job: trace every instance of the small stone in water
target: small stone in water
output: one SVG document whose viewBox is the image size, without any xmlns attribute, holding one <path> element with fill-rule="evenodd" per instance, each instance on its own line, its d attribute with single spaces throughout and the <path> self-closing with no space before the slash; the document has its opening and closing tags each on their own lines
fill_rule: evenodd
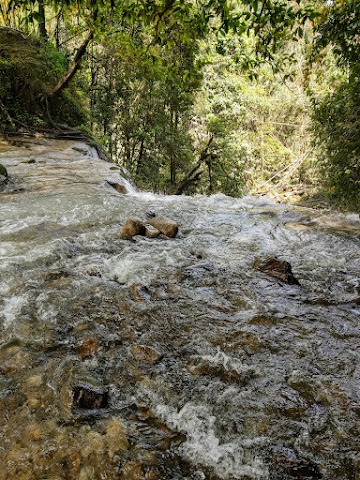
<svg viewBox="0 0 360 480">
<path fill-rule="evenodd" d="M 154 218 L 147 220 L 149 224 L 154 227 L 158 230 L 164 235 L 171 238 L 175 238 L 178 232 L 178 224 L 172 220 L 167 218 Z"/>
<path fill-rule="evenodd" d="M 134 461 L 128 461 L 123 467 L 121 473 L 121 480 L 144 480 L 145 477 L 144 472 L 142 466 L 140 462 Z"/>
<path fill-rule="evenodd" d="M 299 281 L 295 277 L 292 272 L 292 268 L 290 264 L 286 261 L 281 260 L 275 257 L 267 256 L 256 258 L 253 263 L 253 268 L 269 275 L 276 278 L 285 283 L 296 285 L 300 285 Z"/>
<path fill-rule="evenodd" d="M 79 355 L 80 355 L 82 359 L 88 358 L 94 355 L 96 352 L 98 348 L 98 344 L 96 339 L 94 338 L 89 338 L 83 342 L 79 348 Z"/>
<path fill-rule="evenodd" d="M 110 180 L 106 180 L 106 182 L 118 192 L 122 194 L 127 194 L 128 192 L 126 186 L 122 184 L 115 181 Z"/>
<path fill-rule="evenodd" d="M 28 377 L 27 382 L 28 386 L 33 387 L 39 387 L 42 385 L 43 381 L 43 376 L 41 375 L 36 375 Z"/>
<path fill-rule="evenodd" d="M 134 219 L 128 219 L 123 227 L 121 235 L 124 238 L 132 238 L 133 236 L 140 235 L 145 235 L 146 230 L 144 225 L 141 221 Z"/>
<path fill-rule="evenodd" d="M 129 443 L 126 434 L 126 428 L 122 422 L 115 418 L 109 420 L 106 427 L 106 450 L 110 458 L 113 458 L 118 451 L 123 450 L 127 450 L 129 447 Z"/>
<path fill-rule="evenodd" d="M 108 392 L 93 388 L 89 386 L 83 385 L 78 385 L 73 388 L 73 406 L 77 408 L 86 409 L 95 409 L 106 408 L 108 404 Z"/>
<path fill-rule="evenodd" d="M 149 364 L 153 364 L 155 363 L 162 358 L 162 354 L 153 348 L 151 347 L 138 344 L 132 346 L 131 351 L 132 354 L 135 359 L 136 360 L 142 363 Z"/>
<path fill-rule="evenodd" d="M 156 228 L 149 224 L 145 224 L 146 233 L 146 237 L 151 238 L 155 238 L 159 236 L 160 235 L 160 231 Z"/>
<path fill-rule="evenodd" d="M 2 176 L 6 178 L 8 178 L 8 173 L 6 167 L 4 165 L 0 164 L 0 176 Z"/>
</svg>

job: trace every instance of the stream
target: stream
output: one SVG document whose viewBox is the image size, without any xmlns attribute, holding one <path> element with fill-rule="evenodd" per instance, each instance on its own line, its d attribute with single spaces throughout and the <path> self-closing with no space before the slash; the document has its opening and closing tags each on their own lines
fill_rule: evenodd
<svg viewBox="0 0 360 480">
<path fill-rule="evenodd" d="M 122 177 L 118 167 L 98 159 L 94 149 L 82 143 L 39 138 L 0 144 L 0 162 L 7 168 L 10 180 L 0 192 L 0 480 L 191 480 L 293 480 L 297 479 L 354 480 L 360 479 L 360 218 L 355 213 L 346 215 L 272 203 L 269 199 L 248 197 L 236 199 L 220 195 L 206 197 L 164 196 L 137 192 Z M 122 226 L 128 218 L 145 219 L 149 209 L 158 217 L 168 217 L 180 225 L 176 238 L 121 237 Z M 254 259 L 267 255 L 288 261 L 299 284 L 290 285 L 253 268 Z M 128 194 L 118 193 L 110 184 L 121 183 Z"/>
</svg>

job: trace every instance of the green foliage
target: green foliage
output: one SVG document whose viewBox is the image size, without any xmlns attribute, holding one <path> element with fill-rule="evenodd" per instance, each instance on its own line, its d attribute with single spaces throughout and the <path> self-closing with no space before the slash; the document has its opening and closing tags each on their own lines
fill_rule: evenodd
<svg viewBox="0 0 360 480">
<path fill-rule="evenodd" d="M 329 194 L 338 201 L 341 206 L 360 210 L 360 44 L 359 40 L 360 18 L 360 3 L 356 0 L 335 1 L 334 5 L 328 8 L 322 22 L 318 26 L 318 34 L 315 38 L 312 60 L 318 59 L 319 55 L 325 47 L 330 47 L 331 51 L 342 70 L 342 76 L 338 76 L 337 82 L 328 85 L 328 91 L 313 93 L 314 111 L 314 123 L 317 143 L 320 153 L 319 158 Z"/>
<path fill-rule="evenodd" d="M 316 140 L 322 146 L 320 159 L 325 179 L 326 179 L 329 193 L 344 207 L 360 210 L 360 68 L 354 69 L 352 75 L 333 92 L 328 94 L 319 104 L 315 105 L 314 116 L 316 131 Z"/>
<path fill-rule="evenodd" d="M 269 65 L 258 66 L 256 79 L 243 73 L 242 62 L 249 58 L 252 39 L 229 34 L 221 39 L 220 48 L 218 39 L 212 45 L 207 41 L 203 53 L 207 55 L 209 64 L 205 67 L 205 79 L 201 95 L 196 106 L 196 120 L 198 135 L 207 136 L 211 134 L 214 138 L 212 145 L 214 152 L 214 159 L 212 163 L 216 167 L 212 173 L 212 180 L 209 191 L 222 191 L 231 195 L 238 195 L 245 191 L 270 190 L 276 186 L 288 183 L 298 183 L 304 180 L 304 172 L 312 161 L 310 136 L 307 130 L 309 123 L 308 109 L 311 107 L 305 93 L 301 87 L 299 78 L 292 82 L 284 83 L 279 75 L 275 77 Z"/>
<path fill-rule="evenodd" d="M 312 56 L 314 57 L 325 48 L 331 44 L 334 53 L 340 64 L 340 65 L 348 67 L 356 66 L 359 62 L 360 56 L 360 43 L 359 39 L 360 23 L 360 2 L 357 0 L 335 0 L 326 7 L 321 18 L 318 22 L 316 27 L 317 33 L 314 39 Z"/>
<path fill-rule="evenodd" d="M 240 195 L 245 191 L 257 191 L 261 185 L 269 187 L 283 183 L 302 181 L 309 157 L 307 102 L 300 84 L 301 72 L 289 72 L 289 62 L 301 58 L 300 52 L 309 27 L 308 20 L 315 21 L 319 14 L 316 0 L 240 0 L 155 0 L 22 0 L 17 2 L 6 0 L 7 8 L 0 10 L 0 22 L 15 21 L 27 31 L 37 31 L 42 38 L 48 34 L 48 42 L 38 42 L 32 53 L 16 60 L 0 55 L 0 70 L 6 71 L 0 84 L 0 97 L 9 116 L 33 124 L 45 120 L 46 102 L 39 102 L 50 94 L 67 69 L 86 38 L 93 39 L 93 43 L 86 44 L 81 55 L 83 68 L 58 97 L 48 103 L 48 110 L 54 120 L 72 125 L 82 124 L 87 108 L 91 113 L 91 129 L 117 161 L 128 168 L 139 187 L 167 193 L 204 193 L 223 192 L 230 195 Z M 284 70 L 288 79 L 296 78 L 285 85 L 276 73 Z M 16 79 L 14 92 L 7 84 L 7 75 Z M 284 48 L 291 38 L 293 42 L 291 48 Z M 4 11 L 11 13 L 10 20 L 5 18 Z M 300 47 L 293 46 L 298 39 Z"/>
<path fill-rule="evenodd" d="M 187 26 L 172 26 L 171 23 L 166 27 L 168 42 L 163 45 L 155 44 L 150 46 L 147 42 L 149 30 L 138 22 L 126 28 L 120 33 L 109 36 L 103 44 L 93 65 L 92 78 L 92 115 L 94 128 L 98 135 L 103 135 L 111 154 L 130 171 L 139 186 L 157 191 L 173 192 L 178 177 L 192 159 L 192 145 L 188 127 L 189 111 L 192 105 L 195 92 L 199 86 L 201 77 L 195 64 L 197 48 L 192 31 L 187 30 Z"/>
</svg>

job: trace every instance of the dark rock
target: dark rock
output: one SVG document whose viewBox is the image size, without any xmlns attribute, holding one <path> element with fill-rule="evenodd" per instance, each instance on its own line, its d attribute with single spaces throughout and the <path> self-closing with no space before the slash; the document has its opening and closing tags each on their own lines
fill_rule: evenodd
<svg viewBox="0 0 360 480">
<path fill-rule="evenodd" d="M 60 269 L 61 270 L 52 271 L 46 273 L 45 277 L 45 281 L 52 281 L 57 280 L 61 278 L 66 278 L 70 276 L 70 272 L 69 271 Z"/>
<path fill-rule="evenodd" d="M 122 184 L 114 181 L 108 180 L 105 181 L 118 192 L 122 194 L 127 194 L 128 192 L 128 191 L 125 185 Z"/>
<path fill-rule="evenodd" d="M 84 154 L 82 155 L 87 155 L 88 153 L 88 151 L 86 149 L 78 147 L 72 147 L 73 150 L 77 152 Z"/>
<path fill-rule="evenodd" d="M 164 217 L 162 218 L 158 218 L 148 219 L 147 223 L 154 227 L 158 230 L 164 235 L 171 238 L 175 238 L 178 232 L 178 224 L 172 220 Z"/>
<path fill-rule="evenodd" d="M 256 258 L 253 263 L 253 268 L 262 272 L 268 275 L 278 279 L 284 283 L 296 285 L 300 285 L 299 281 L 296 278 L 293 274 L 291 265 L 286 261 L 278 259 L 279 258 L 269 256 L 265 256 Z"/>
<path fill-rule="evenodd" d="M 147 210 L 145 213 L 146 217 L 149 218 L 153 218 L 157 215 L 151 210 Z"/>
<path fill-rule="evenodd" d="M 0 183 L 1 181 L 1 177 L 4 177 L 6 179 L 8 178 L 8 174 L 7 170 L 4 165 L 3 166 L 0 162 Z"/>
<path fill-rule="evenodd" d="M 203 261 L 198 262 L 194 265 L 185 268 L 183 272 L 185 278 L 190 278 L 196 280 L 202 280 L 208 278 L 209 276 L 213 277 L 216 273 L 216 269 L 214 265 L 211 261 L 205 260 L 201 260 Z"/>
<path fill-rule="evenodd" d="M 134 284 L 129 288 L 132 297 L 136 302 L 140 302 L 147 301 L 151 300 L 151 295 L 149 290 L 147 286 L 139 284 Z"/>
<path fill-rule="evenodd" d="M 140 235 L 144 236 L 146 233 L 146 229 L 144 224 L 140 221 L 136 219 L 128 219 L 123 227 L 123 229 L 121 235 L 124 238 L 132 238 L 133 236 Z"/>
<path fill-rule="evenodd" d="M 73 388 L 72 392 L 73 396 L 73 407 L 81 409 L 95 409 L 106 408 L 108 404 L 108 392 L 102 389 L 97 388 L 87 385 L 78 385 Z"/>
<path fill-rule="evenodd" d="M 7 169 L 1 163 L 0 166 L 0 191 L 2 192 L 6 187 L 9 181 Z"/>
<path fill-rule="evenodd" d="M 290 448 L 281 447 L 273 449 L 273 456 L 270 469 L 271 477 L 275 480 L 282 480 L 286 479 L 291 480 L 312 480 L 321 479 L 322 477 L 316 464 L 304 458 L 299 458 L 296 452 Z"/>
</svg>

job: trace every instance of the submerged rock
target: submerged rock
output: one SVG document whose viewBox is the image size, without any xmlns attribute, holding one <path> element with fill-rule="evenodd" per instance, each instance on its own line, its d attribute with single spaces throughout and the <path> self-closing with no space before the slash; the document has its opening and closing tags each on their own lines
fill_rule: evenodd
<svg viewBox="0 0 360 480">
<path fill-rule="evenodd" d="M 95 409 L 106 408 L 108 405 L 108 392 L 104 390 L 99 388 L 95 388 L 89 385 L 77 385 L 72 389 L 73 399 L 73 405 L 75 408 L 86 409 Z"/>
<path fill-rule="evenodd" d="M 253 268 L 275 278 L 276 278 L 285 283 L 296 285 L 300 285 L 300 283 L 297 279 L 293 274 L 291 265 L 287 261 L 281 260 L 276 257 L 265 256 L 256 258 L 253 263 Z"/>
<path fill-rule="evenodd" d="M 162 358 L 162 354 L 155 349 L 151 347 L 143 345 L 138 344 L 131 346 L 131 352 L 134 359 L 141 363 L 148 364 L 153 364 L 155 363 Z"/>
<path fill-rule="evenodd" d="M 149 218 L 147 223 L 158 230 L 164 235 L 171 238 L 175 238 L 178 232 L 178 224 L 174 221 L 170 219 L 164 217 L 162 218 L 155 218 L 157 217 L 150 219 Z"/>
<path fill-rule="evenodd" d="M 120 478 L 122 480 L 142 480 L 146 478 L 145 475 L 143 468 L 140 462 L 136 461 L 128 461 L 122 468 Z"/>
<path fill-rule="evenodd" d="M 223 365 L 218 364 L 202 360 L 204 361 L 199 361 L 194 364 L 189 365 L 187 369 L 189 373 L 195 376 L 202 376 L 207 375 L 213 377 L 217 377 L 224 382 L 229 383 L 236 383 L 242 386 L 246 385 L 251 379 L 255 377 L 255 370 L 252 368 L 246 368 L 242 371 L 239 371 L 234 368 L 227 368 Z"/>
<path fill-rule="evenodd" d="M 80 346 L 78 350 L 79 354 L 82 359 L 90 358 L 90 357 L 94 356 L 98 349 L 98 342 L 96 338 L 91 337 L 87 339 L 80 345 Z"/>
<path fill-rule="evenodd" d="M 129 442 L 127 436 L 126 427 L 119 419 L 113 418 L 108 421 L 106 427 L 106 450 L 110 458 L 114 458 L 115 454 L 119 451 L 126 450 L 129 448 Z"/>
<path fill-rule="evenodd" d="M 321 479 L 322 477 L 316 464 L 304 458 L 300 458 L 294 450 L 290 448 L 278 447 L 273 450 L 273 459 L 271 465 L 271 477 L 275 480 L 281 480 L 285 479 L 292 480 L 310 480 Z"/>
</svg>

